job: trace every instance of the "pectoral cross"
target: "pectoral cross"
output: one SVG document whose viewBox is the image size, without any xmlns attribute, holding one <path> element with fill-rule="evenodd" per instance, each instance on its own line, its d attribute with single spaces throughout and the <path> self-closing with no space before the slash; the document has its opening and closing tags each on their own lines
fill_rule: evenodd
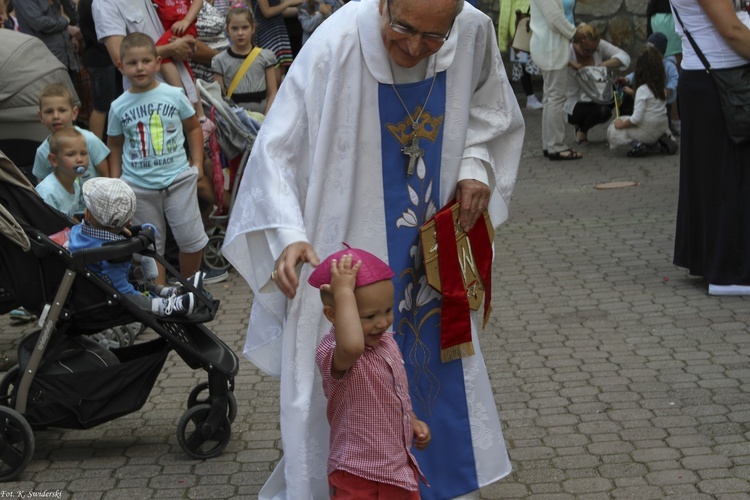
<svg viewBox="0 0 750 500">
<path fill-rule="evenodd" d="M 424 156 L 424 150 L 419 147 L 419 140 L 415 131 L 413 138 L 408 146 L 403 146 L 401 152 L 409 157 L 408 165 L 406 171 L 406 175 L 408 176 L 413 175 L 416 163 L 419 158 Z"/>
</svg>

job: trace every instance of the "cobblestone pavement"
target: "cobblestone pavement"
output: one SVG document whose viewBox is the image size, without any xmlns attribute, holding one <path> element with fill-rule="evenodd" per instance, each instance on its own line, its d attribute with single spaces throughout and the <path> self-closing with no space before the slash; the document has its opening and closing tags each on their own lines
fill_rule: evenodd
<svg viewBox="0 0 750 500">
<path fill-rule="evenodd" d="M 595 144 L 581 149 L 586 156 L 582 161 L 551 162 L 540 155 L 540 111 L 527 112 L 527 143 L 508 223 L 497 232 L 493 292 L 494 315 L 483 335 L 483 347 L 514 468 L 511 477 L 482 490 L 482 498 L 584 499 L 657 498 L 750 498 L 750 310 L 747 298 L 707 296 L 705 284 L 671 265 L 678 172 L 677 157 L 660 156 L 632 159 L 605 149 L 602 129 L 591 133 Z M 235 390 L 239 408 L 231 443 L 220 457 L 206 461 L 190 460 L 178 446 L 175 431 L 190 389 L 205 377 L 171 354 L 143 410 L 87 431 L 49 430 L 37 432 L 35 457 L 18 481 L 0 485 L 0 496 L 47 492 L 71 499 L 253 498 L 281 455 L 278 425 L 278 384 L 243 359 Z M 227 282 L 208 286 L 222 302 L 219 316 L 208 326 L 239 353 L 243 345 L 251 294 L 235 272 Z M 0 341 L 3 349 L 10 349 L 33 327 L 12 325 L 6 317 L 0 317 Z M 606 190 L 594 189 L 597 184 L 611 181 L 636 181 L 635 187 Z"/>
</svg>

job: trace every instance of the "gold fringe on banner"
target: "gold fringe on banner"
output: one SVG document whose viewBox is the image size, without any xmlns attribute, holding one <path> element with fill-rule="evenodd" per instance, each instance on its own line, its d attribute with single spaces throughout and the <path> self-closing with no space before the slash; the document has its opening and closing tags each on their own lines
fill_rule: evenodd
<svg viewBox="0 0 750 500">
<path fill-rule="evenodd" d="M 472 342 L 468 342 L 455 345 L 445 349 L 441 349 L 441 359 L 442 363 L 445 363 L 471 356 L 475 354 L 474 347 Z"/>
</svg>

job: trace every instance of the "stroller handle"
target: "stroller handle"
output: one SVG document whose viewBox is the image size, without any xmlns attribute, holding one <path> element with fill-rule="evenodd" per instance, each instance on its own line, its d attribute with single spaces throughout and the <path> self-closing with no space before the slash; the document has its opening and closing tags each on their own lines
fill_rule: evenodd
<svg viewBox="0 0 750 500">
<path fill-rule="evenodd" d="M 155 242 L 155 231 L 153 226 L 147 225 L 131 228 L 133 236 L 124 240 L 108 242 L 97 248 L 89 248 L 76 251 L 71 253 L 72 258 L 77 264 L 84 265 L 107 260 L 113 262 L 122 261 L 126 261 L 132 258 L 133 254 L 139 253 L 145 250 Z"/>
</svg>

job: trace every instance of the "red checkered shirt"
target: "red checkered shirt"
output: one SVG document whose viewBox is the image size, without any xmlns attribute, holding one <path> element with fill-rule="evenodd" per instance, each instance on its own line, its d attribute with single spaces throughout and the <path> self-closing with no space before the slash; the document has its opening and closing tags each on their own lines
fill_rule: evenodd
<svg viewBox="0 0 750 500">
<path fill-rule="evenodd" d="M 335 379 L 330 375 L 335 345 L 334 328 L 318 345 L 316 360 L 322 375 L 324 393 L 328 399 L 327 414 L 331 429 L 328 474 L 341 470 L 369 480 L 390 484 L 412 491 L 418 490 L 418 485 L 415 473 L 426 482 L 410 450 L 412 445 L 413 431 L 408 383 L 401 352 L 390 332 L 385 333 L 376 347 L 366 347 L 363 354 L 341 379 Z"/>
</svg>

